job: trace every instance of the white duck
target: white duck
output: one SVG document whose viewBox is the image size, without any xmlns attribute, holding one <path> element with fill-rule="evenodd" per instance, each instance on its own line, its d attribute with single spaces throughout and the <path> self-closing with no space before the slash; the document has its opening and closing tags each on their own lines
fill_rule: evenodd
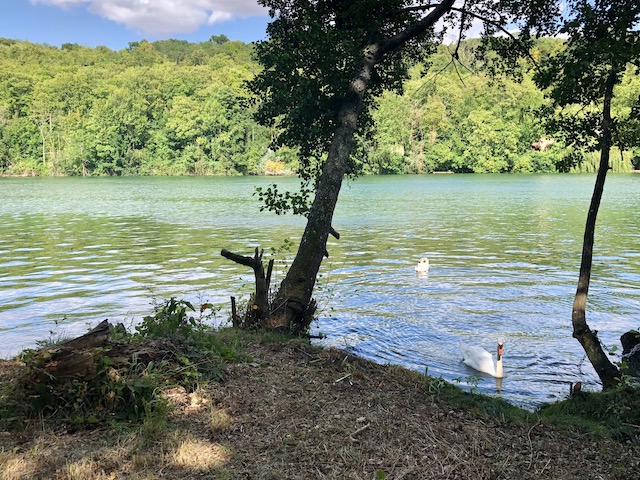
<svg viewBox="0 0 640 480">
<path fill-rule="evenodd" d="M 426 258 L 422 257 L 416 267 L 415 266 L 415 271 L 419 273 L 427 273 L 429 270 L 430 266 L 428 258 Z"/>
<path fill-rule="evenodd" d="M 462 354 L 464 363 L 474 369 L 491 375 L 497 378 L 503 378 L 503 363 L 502 359 L 503 351 L 503 340 L 499 337 L 497 348 L 497 356 L 495 364 L 492 355 L 482 347 L 467 345 L 460 343 L 460 350 Z"/>
</svg>

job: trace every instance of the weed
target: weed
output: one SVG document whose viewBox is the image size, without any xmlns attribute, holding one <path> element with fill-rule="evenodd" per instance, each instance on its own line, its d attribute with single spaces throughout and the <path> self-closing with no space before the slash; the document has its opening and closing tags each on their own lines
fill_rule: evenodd
<svg viewBox="0 0 640 480">
<path fill-rule="evenodd" d="M 187 311 L 196 312 L 193 306 L 190 302 L 183 300 L 177 300 L 173 297 L 156 308 L 155 316 L 145 316 L 141 324 L 135 327 L 137 334 L 143 338 L 165 338 L 180 333 L 186 337 L 193 334 L 194 330 L 199 326 L 198 321 L 192 316 L 187 316 Z"/>
<path fill-rule="evenodd" d="M 426 390 L 429 394 L 435 398 L 438 398 L 440 394 L 445 388 L 449 384 L 441 377 L 432 377 L 428 375 L 428 367 L 425 367 L 425 372 L 423 378 L 423 384 Z"/>
<path fill-rule="evenodd" d="M 478 386 L 480 382 L 485 381 L 481 376 L 471 375 L 464 378 L 460 377 L 453 378 L 453 381 L 458 385 L 462 384 L 463 382 L 470 387 L 469 390 L 470 393 L 478 393 Z"/>
</svg>

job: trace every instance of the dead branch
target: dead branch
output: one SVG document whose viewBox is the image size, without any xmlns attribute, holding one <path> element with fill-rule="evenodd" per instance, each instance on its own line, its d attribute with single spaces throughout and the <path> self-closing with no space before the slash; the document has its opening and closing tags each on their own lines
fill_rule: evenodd
<svg viewBox="0 0 640 480">
<path fill-rule="evenodd" d="M 264 266 L 262 260 L 264 250 L 260 250 L 256 247 L 253 257 L 244 256 L 233 253 L 225 249 L 220 252 L 222 256 L 239 264 L 252 268 L 254 272 L 255 282 L 255 294 L 253 295 L 246 311 L 244 321 L 237 320 L 238 326 L 246 328 L 261 324 L 269 313 L 269 306 L 268 293 L 272 264 L 270 260 L 269 274 L 265 274 Z"/>
<path fill-rule="evenodd" d="M 256 262 L 261 262 L 262 257 L 264 250 L 259 253 L 257 246 L 256 248 L 254 257 L 243 256 L 227 251 L 229 250 L 224 249 L 221 251 L 221 255 L 226 258 L 236 263 L 250 267 L 255 269 L 256 265 Z"/>
</svg>

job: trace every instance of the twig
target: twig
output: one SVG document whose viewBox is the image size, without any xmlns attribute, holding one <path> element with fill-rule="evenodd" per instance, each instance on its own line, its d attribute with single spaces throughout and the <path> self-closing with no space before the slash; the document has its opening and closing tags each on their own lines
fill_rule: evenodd
<svg viewBox="0 0 640 480">
<path fill-rule="evenodd" d="M 529 467 L 530 469 L 533 464 L 533 454 L 534 456 L 533 446 L 531 438 L 531 434 L 534 428 L 540 424 L 540 423 L 539 419 L 528 431 L 527 433 L 527 437 L 529 445 L 530 451 Z"/>
<path fill-rule="evenodd" d="M 370 428 L 371 424 L 369 423 L 365 425 L 356 430 L 356 431 L 349 436 L 349 439 L 355 441 L 355 436 Z"/>
<path fill-rule="evenodd" d="M 334 381 L 334 383 L 338 383 L 350 377 L 353 374 L 349 373 Z"/>
<path fill-rule="evenodd" d="M 542 469 L 539 473 L 539 475 L 542 475 L 545 470 L 546 470 L 550 463 L 551 463 L 552 459 L 548 459 L 548 460 Z"/>
<path fill-rule="evenodd" d="M 305 355 L 309 358 L 315 359 L 315 356 L 307 352 L 300 348 L 296 347 L 294 350 Z"/>
</svg>

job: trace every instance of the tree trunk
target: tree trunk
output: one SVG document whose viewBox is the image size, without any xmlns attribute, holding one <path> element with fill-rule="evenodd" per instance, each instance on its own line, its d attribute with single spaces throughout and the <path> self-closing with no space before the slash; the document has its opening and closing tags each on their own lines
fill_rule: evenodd
<svg viewBox="0 0 640 480">
<path fill-rule="evenodd" d="M 342 108 L 338 117 L 338 125 L 326 161 L 323 166 L 321 175 L 317 183 L 315 197 L 309 212 L 307 224 L 296 255 L 288 272 L 281 284 L 273 303 L 275 308 L 272 314 L 273 326 L 299 332 L 306 329 L 311 319 L 307 313 L 316 279 L 322 260 L 325 255 L 328 236 L 332 228 L 331 223 L 344 176 L 349 170 L 348 162 L 359 115 L 363 107 L 363 97 L 373 70 L 374 60 L 373 55 L 364 61 L 359 76 L 351 84 L 351 97 Z"/>
<path fill-rule="evenodd" d="M 573 335 L 581 344 L 600 379 L 605 390 L 619 384 L 620 372 L 616 366 L 610 361 L 597 336 L 597 332 L 590 329 L 586 321 L 586 305 L 591 273 L 595 229 L 597 216 L 609 165 L 610 150 L 612 141 L 611 101 L 613 96 L 613 90 L 617 73 L 613 69 L 606 83 L 602 121 L 602 142 L 600 162 L 586 223 L 578 285 L 573 304 L 572 315 Z"/>
<path fill-rule="evenodd" d="M 410 40 L 422 34 L 436 23 L 455 4 L 454 0 L 445 0 L 423 18 L 399 34 L 380 43 L 369 45 L 363 53 L 359 68 L 350 84 L 350 97 L 346 99 L 339 113 L 336 130 L 321 174 L 316 185 L 316 194 L 309 212 L 307 224 L 296 255 L 288 272 L 281 284 L 272 304 L 271 322 L 273 327 L 287 329 L 294 333 L 304 332 L 310 324 L 315 306 L 312 296 L 313 290 L 323 257 L 327 254 L 326 245 L 329 233 L 333 230 L 331 223 L 344 176 L 348 172 L 351 149 L 359 115 L 364 107 L 364 97 L 376 64 L 380 62 L 385 54 L 400 47 Z"/>
</svg>

